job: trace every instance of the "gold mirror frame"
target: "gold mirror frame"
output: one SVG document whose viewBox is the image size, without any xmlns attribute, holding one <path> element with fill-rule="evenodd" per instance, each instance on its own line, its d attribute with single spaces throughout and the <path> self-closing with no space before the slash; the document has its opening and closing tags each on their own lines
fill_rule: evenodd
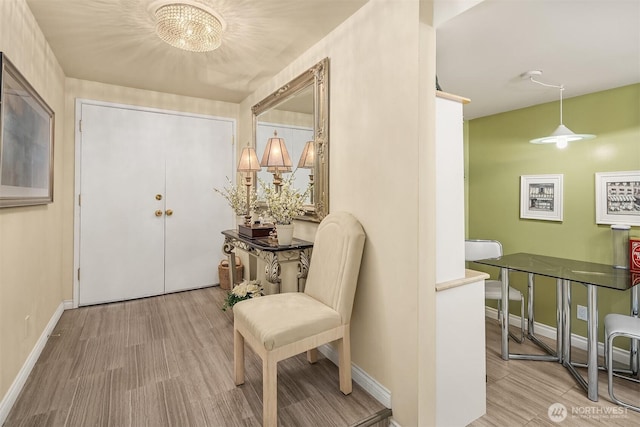
<svg viewBox="0 0 640 427">
<path fill-rule="evenodd" d="M 329 58 L 325 58 L 306 71 L 259 102 L 252 107 L 253 121 L 253 147 L 257 147 L 257 135 L 258 117 L 262 114 L 273 109 L 299 94 L 309 87 L 313 85 L 313 110 L 315 158 L 314 165 L 314 183 L 313 188 L 314 198 L 313 203 L 305 207 L 305 214 L 297 219 L 319 222 L 329 213 Z M 258 153 L 259 158 L 262 153 Z"/>
</svg>

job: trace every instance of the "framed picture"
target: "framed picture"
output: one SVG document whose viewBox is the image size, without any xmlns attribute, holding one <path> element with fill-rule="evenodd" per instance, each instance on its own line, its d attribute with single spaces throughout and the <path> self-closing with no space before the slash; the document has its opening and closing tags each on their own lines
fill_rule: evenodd
<svg viewBox="0 0 640 427">
<path fill-rule="evenodd" d="M 54 113 L 7 58 L 4 53 L 0 53 L 0 208 L 7 207 L 45 204 L 53 202 L 53 147 Z"/>
<path fill-rule="evenodd" d="M 604 172 L 595 174 L 596 208 L 596 224 L 623 224 L 633 226 L 640 226 L 640 171 L 622 171 L 618 172 Z"/>
<path fill-rule="evenodd" d="M 520 218 L 553 221 L 563 221 L 563 174 L 548 174 L 546 175 L 525 175 L 521 176 L 520 205 Z"/>
</svg>

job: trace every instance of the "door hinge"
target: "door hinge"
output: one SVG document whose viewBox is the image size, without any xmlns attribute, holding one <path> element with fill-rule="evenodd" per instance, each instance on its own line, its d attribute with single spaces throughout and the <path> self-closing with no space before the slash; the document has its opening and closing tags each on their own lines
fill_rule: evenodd
<svg viewBox="0 0 640 427">
<path fill-rule="evenodd" d="M 82 132 L 82 119 L 80 119 L 79 122 L 79 132 Z"/>
<path fill-rule="evenodd" d="M 78 268 L 77 271 L 77 280 L 80 281 L 80 268 Z"/>
<path fill-rule="evenodd" d="M 81 206 L 81 194 L 79 194 L 78 197 L 78 205 Z"/>
</svg>

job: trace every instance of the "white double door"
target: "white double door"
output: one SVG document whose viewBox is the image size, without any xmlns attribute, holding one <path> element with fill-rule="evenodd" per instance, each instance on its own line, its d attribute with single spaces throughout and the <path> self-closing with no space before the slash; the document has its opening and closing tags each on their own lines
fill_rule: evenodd
<svg viewBox="0 0 640 427">
<path fill-rule="evenodd" d="M 188 116 L 113 106 L 82 103 L 79 108 L 81 116 L 80 148 L 79 265 L 78 295 L 79 305 L 85 305 L 136 298 L 207 286 L 218 282 L 217 265 L 222 256 L 222 230 L 232 227 L 234 218 L 226 202 L 212 189 L 224 187 L 227 176 L 232 176 L 234 123 L 228 120 L 199 116 Z"/>
</svg>

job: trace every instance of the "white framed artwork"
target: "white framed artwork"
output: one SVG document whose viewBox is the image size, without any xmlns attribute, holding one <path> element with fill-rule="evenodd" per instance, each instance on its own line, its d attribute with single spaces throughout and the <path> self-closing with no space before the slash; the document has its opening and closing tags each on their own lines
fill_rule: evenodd
<svg viewBox="0 0 640 427">
<path fill-rule="evenodd" d="M 595 186 L 596 224 L 621 224 L 633 226 L 640 226 L 640 171 L 619 171 L 615 172 L 601 172 L 595 174 Z"/>
<path fill-rule="evenodd" d="M 520 181 L 521 186 L 520 193 L 520 218 L 553 221 L 563 221 L 563 174 L 546 174 L 544 175 L 522 175 Z"/>
</svg>

